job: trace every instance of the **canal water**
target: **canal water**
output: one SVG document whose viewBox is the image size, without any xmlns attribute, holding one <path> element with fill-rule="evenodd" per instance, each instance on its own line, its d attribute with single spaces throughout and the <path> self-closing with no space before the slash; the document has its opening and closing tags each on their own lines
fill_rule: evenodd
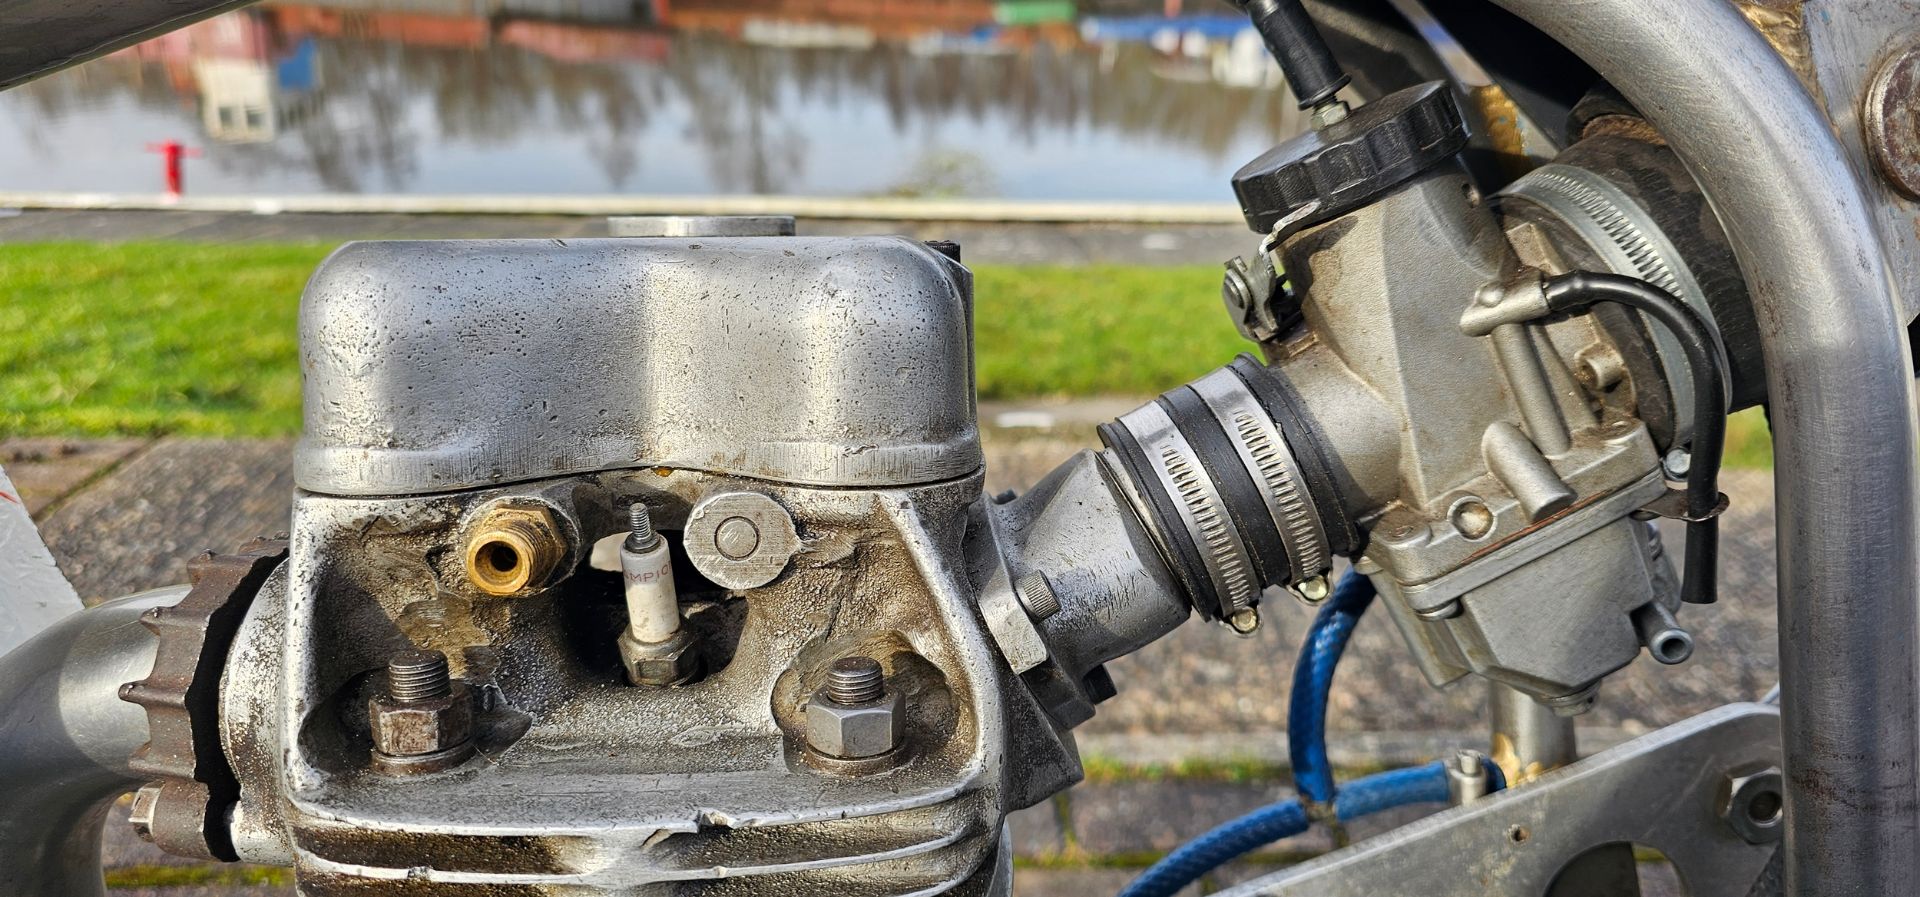
<svg viewBox="0 0 1920 897">
<path fill-rule="evenodd" d="M 1257 38 L 1225 4 L 1209 0 L 1072 0 L 332 0 L 247 7 L 0 94 L 0 189 L 158 192 L 163 186 L 161 143 L 184 143 L 187 193 L 375 193 L 760 194 L 1103 200 L 1231 201 L 1226 179 L 1241 163 L 1304 127 Z"/>
</svg>

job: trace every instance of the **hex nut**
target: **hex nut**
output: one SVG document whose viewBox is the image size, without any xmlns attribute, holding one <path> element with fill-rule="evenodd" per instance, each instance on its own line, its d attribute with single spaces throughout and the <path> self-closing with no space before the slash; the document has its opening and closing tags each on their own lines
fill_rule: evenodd
<svg viewBox="0 0 1920 897">
<path fill-rule="evenodd" d="M 1768 767 L 1757 771 L 1729 774 L 1720 813 L 1722 820 L 1746 842 L 1758 845 L 1778 841 L 1783 835 L 1784 810 L 1783 801 L 1784 785 L 1781 770 L 1776 767 Z"/>
<path fill-rule="evenodd" d="M 369 712 L 375 752 L 393 758 L 417 757 L 438 754 L 470 744 L 473 718 L 472 695 L 465 683 L 454 681 L 448 695 L 419 701 L 397 701 L 384 692 L 375 694 L 369 701 Z"/>
<path fill-rule="evenodd" d="M 700 655 L 695 649 L 697 641 L 692 632 L 684 626 L 665 642 L 649 643 L 634 638 L 630 629 L 623 630 L 617 641 L 629 682 L 635 686 L 652 687 L 664 687 L 685 684 L 700 673 Z"/>
<path fill-rule="evenodd" d="M 834 702 L 823 688 L 814 694 L 806 706 L 807 742 L 810 749 L 825 757 L 848 760 L 878 757 L 894 750 L 902 742 L 904 723 L 904 696 L 890 689 L 874 701 L 856 705 L 844 705 Z"/>
</svg>

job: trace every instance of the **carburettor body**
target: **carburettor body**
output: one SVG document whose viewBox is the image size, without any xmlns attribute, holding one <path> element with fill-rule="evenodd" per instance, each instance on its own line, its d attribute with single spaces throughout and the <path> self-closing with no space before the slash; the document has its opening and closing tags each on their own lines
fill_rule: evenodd
<svg viewBox="0 0 1920 897">
<path fill-rule="evenodd" d="M 1229 263 L 1223 298 L 1244 335 L 1262 346 L 1267 365 L 1246 358 L 1175 390 L 1102 430 L 1111 451 L 1130 463 L 1141 515 L 1153 528 L 1200 611 L 1250 629 L 1262 589 L 1288 588 L 1310 604 L 1325 598 L 1334 555 L 1347 555 L 1376 584 L 1426 676 L 1437 686 L 1477 672 L 1569 714 L 1589 707 L 1600 680 L 1647 648 L 1662 663 L 1684 661 L 1692 640 L 1676 621 L 1679 585 L 1650 518 L 1683 472 L 1695 375 L 1668 345 L 1675 337 L 1621 307 L 1549 316 L 1539 298 L 1544 277 L 1577 269 L 1621 271 L 1663 286 L 1709 321 L 1742 300 L 1712 303 L 1673 241 L 1701 253 L 1724 249 L 1724 241 L 1663 146 L 1611 138 L 1569 160 L 1604 164 L 1547 166 L 1491 200 L 1478 194 L 1457 157 L 1467 138 L 1449 90 L 1431 82 L 1376 100 L 1250 162 L 1234 179 L 1250 226 L 1265 235 L 1258 254 Z M 1643 205 L 1608 178 L 1638 175 L 1675 228 L 1662 232 Z M 1758 358 L 1742 354 L 1744 384 L 1752 385 Z M 1722 278 L 1717 293 L 1739 294 L 1738 278 Z M 1731 321 L 1736 337 L 1752 332 L 1748 319 Z"/>
<path fill-rule="evenodd" d="M 1067 729 L 1111 691 L 1097 663 L 1179 624 L 1187 612 L 1144 534 L 1098 469 L 1069 484 L 1107 505 L 1098 521 L 1050 519 L 1043 502 L 996 507 L 983 496 L 973 404 L 970 274 L 937 249 L 897 238 L 749 237 L 350 244 L 326 261 L 309 286 L 301 312 L 307 412 L 288 560 L 262 590 L 236 640 L 222 698 L 222 729 L 242 793 L 231 822 L 239 857 L 294 865 L 303 894 L 358 893 L 371 882 L 480 893 L 1005 893 L 1010 870 L 1002 817 L 1077 781 L 1080 767 Z M 369 696 L 378 715 L 388 658 L 420 650 L 445 654 L 452 680 L 473 693 L 472 758 L 414 775 L 370 767 Z M 617 551 L 634 503 L 648 508 L 649 533 L 672 548 L 683 632 L 670 652 L 624 664 Z M 1133 598 L 1159 606 L 1147 632 L 1111 632 L 1019 558 L 1026 541 L 1042 556 L 1061 526 L 1117 544 L 1099 576 L 1059 576 L 1065 585 L 1123 579 Z M 840 696 L 836 659 L 874 659 L 895 739 L 879 756 L 845 758 L 863 732 L 825 730 L 811 705 Z M 1038 601 L 1076 633 L 1049 643 L 1024 601 Z"/>
</svg>

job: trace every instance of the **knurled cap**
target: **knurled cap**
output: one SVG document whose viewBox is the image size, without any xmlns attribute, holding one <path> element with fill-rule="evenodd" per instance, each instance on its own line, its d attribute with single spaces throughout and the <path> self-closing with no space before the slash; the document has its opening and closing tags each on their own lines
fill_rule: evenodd
<svg viewBox="0 0 1920 897">
<path fill-rule="evenodd" d="M 1450 86 L 1436 80 L 1398 91 L 1355 110 L 1347 118 L 1283 143 L 1243 166 L 1232 178 L 1232 185 L 1249 227 L 1264 235 L 1279 221 L 1318 201 L 1319 207 L 1295 223 L 1298 228 L 1335 218 L 1369 203 L 1426 170 L 1455 156 L 1465 145 L 1469 135 Z"/>
</svg>

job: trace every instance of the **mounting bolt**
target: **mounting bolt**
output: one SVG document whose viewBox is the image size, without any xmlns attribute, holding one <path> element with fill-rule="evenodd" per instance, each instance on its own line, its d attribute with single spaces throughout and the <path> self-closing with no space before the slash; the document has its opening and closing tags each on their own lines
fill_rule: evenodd
<svg viewBox="0 0 1920 897">
<path fill-rule="evenodd" d="M 888 689 L 880 663 L 868 656 L 848 656 L 838 659 L 829 667 L 826 684 L 811 697 L 806 706 L 807 748 L 814 763 L 827 771 L 854 774 L 878 771 L 891 766 L 903 738 L 905 714 L 904 695 Z"/>
<path fill-rule="evenodd" d="M 884 692 L 884 675 L 880 664 L 872 658 L 863 656 L 852 656 L 836 660 L 829 669 L 829 677 L 826 688 L 829 696 L 834 702 L 844 706 L 850 706 L 868 703 L 882 696 Z"/>
<path fill-rule="evenodd" d="M 1721 818 L 1731 829 L 1750 844 L 1763 844 L 1778 841 L 1783 835 L 1783 775 L 1778 767 L 1766 767 L 1753 771 L 1732 773 L 1728 776 L 1720 809 Z"/>
<path fill-rule="evenodd" d="M 474 755 L 471 693 L 465 683 L 452 680 L 446 656 L 437 650 L 406 650 L 391 658 L 386 670 L 386 690 L 370 698 L 368 708 L 374 743 L 371 759 L 374 770 L 389 775 L 405 775 L 439 771 L 456 767 Z"/>
</svg>

